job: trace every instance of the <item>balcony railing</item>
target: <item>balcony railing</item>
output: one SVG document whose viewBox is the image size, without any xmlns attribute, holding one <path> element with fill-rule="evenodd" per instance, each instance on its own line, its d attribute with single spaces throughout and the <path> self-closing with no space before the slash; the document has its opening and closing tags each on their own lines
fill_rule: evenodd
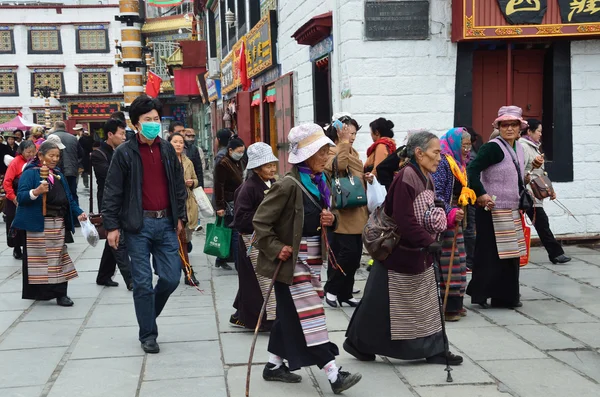
<svg viewBox="0 0 600 397">
<path fill-rule="evenodd" d="M 194 6 L 193 1 L 187 0 L 182 3 L 178 5 L 171 7 L 156 7 L 146 4 L 146 18 L 157 18 L 167 16 L 183 15 L 195 12 L 194 11 Z"/>
<path fill-rule="evenodd" d="M 147 43 L 152 46 L 153 51 L 153 55 L 155 62 L 155 66 L 149 70 L 155 73 L 159 76 L 164 80 L 168 80 L 170 77 L 168 71 L 167 65 L 165 60 L 169 58 L 179 46 L 178 42 L 172 42 L 169 41 L 165 42 L 153 42 Z"/>
</svg>

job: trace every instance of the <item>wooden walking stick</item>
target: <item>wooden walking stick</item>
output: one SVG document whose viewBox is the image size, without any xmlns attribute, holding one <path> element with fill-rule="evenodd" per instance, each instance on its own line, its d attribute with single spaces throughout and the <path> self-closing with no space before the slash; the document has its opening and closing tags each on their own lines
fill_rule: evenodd
<svg viewBox="0 0 600 397">
<path fill-rule="evenodd" d="M 47 166 L 45 160 L 40 168 L 40 176 L 42 180 L 47 182 L 47 181 L 49 177 L 49 169 Z M 43 216 L 46 216 L 46 209 L 47 193 L 43 193 L 42 202 L 42 206 Z"/>
<path fill-rule="evenodd" d="M 280 260 L 276 268 L 272 279 L 267 293 L 262 306 L 254 332 L 253 340 L 251 346 L 248 364 L 246 384 L 245 397 L 249 397 L 249 393 L 251 373 L 252 362 L 256 343 L 259 330 L 264 316 L 266 311 L 266 306 L 272 292 L 274 285 L 283 262 Z"/>
<path fill-rule="evenodd" d="M 443 312 L 445 316 L 448 297 L 449 293 L 453 264 L 457 242 L 458 231 L 460 224 L 458 221 L 454 229 L 454 233 L 451 253 L 448 272 L 447 276 L 446 285 L 443 302 Z"/>
</svg>

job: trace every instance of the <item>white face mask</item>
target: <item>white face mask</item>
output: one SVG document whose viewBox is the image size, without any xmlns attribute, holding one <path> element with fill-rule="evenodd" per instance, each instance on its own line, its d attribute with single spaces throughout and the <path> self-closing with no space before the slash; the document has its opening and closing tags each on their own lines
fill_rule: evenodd
<svg viewBox="0 0 600 397">
<path fill-rule="evenodd" d="M 240 161 L 243 156 L 243 153 L 235 152 L 234 151 L 231 155 L 232 159 L 235 161 Z"/>
</svg>

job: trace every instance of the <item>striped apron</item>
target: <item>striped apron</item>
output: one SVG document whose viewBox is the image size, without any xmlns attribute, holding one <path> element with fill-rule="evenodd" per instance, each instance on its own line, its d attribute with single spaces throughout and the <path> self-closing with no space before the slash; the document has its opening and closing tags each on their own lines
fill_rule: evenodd
<svg viewBox="0 0 600 397">
<path fill-rule="evenodd" d="M 315 236 L 313 237 L 302 237 L 296 265 L 294 271 L 292 285 L 289 287 L 292 298 L 294 302 L 305 338 L 307 347 L 316 346 L 329 342 L 325 316 L 322 300 L 324 294 L 320 276 L 323 263 L 321 252 L 321 236 Z"/>
<path fill-rule="evenodd" d="M 58 284 L 63 283 L 78 276 L 77 272 L 64 244 L 65 232 L 64 219 L 56 217 L 46 217 L 44 220 L 44 232 L 27 232 L 26 245 L 27 243 L 27 257 L 28 279 L 28 284 Z"/>
<path fill-rule="evenodd" d="M 392 340 L 408 340 L 426 337 L 442 331 L 439 307 L 439 299 L 437 293 L 438 289 L 433 266 L 431 266 L 421 274 L 405 274 L 396 272 L 388 269 L 388 282 L 390 306 L 390 327 Z"/>
<path fill-rule="evenodd" d="M 492 216 L 499 259 L 519 258 L 527 254 L 527 252 L 521 218 L 519 210 L 503 209 L 492 209 Z"/>
<path fill-rule="evenodd" d="M 264 300 L 267 297 L 271 281 L 270 279 L 261 275 L 256 272 L 258 253 L 259 252 L 255 247 L 251 246 L 253 238 L 253 234 L 240 234 L 244 242 L 247 251 L 247 255 L 253 267 L 263 298 Z M 275 320 L 276 316 L 276 301 L 275 294 L 271 292 L 266 308 L 266 319 L 269 321 Z"/>
<path fill-rule="evenodd" d="M 459 226 L 451 272 L 450 279 L 449 298 L 455 297 L 460 298 L 464 297 L 467 279 L 466 266 L 466 256 L 463 231 L 461 226 Z M 440 269 L 442 276 L 442 280 L 440 284 L 440 288 L 444 293 L 448 279 L 448 273 L 450 262 L 450 258 L 452 254 L 452 246 L 454 235 L 454 229 L 453 228 L 444 232 L 442 236 L 442 252 L 440 262 Z"/>
</svg>

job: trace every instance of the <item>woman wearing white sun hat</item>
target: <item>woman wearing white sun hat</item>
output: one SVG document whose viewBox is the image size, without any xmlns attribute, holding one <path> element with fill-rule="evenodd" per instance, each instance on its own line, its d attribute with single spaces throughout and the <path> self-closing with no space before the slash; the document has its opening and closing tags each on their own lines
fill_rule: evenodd
<svg viewBox="0 0 600 397">
<path fill-rule="evenodd" d="M 257 272 L 263 276 L 273 279 L 278 263 L 283 262 L 274 283 L 277 306 L 277 317 L 272 327 L 268 348 L 270 354 L 269 361 L 263 372 L 263 378 L 268 381 L 280 381 L 290 383 L 300 382 L 302 377 L 289 372 L 304 367 L 315 365 L 325 370 L 333 391 L 337 394 L 355 385 L 361 378 L 361 374 L 350 374 L 337 367 L 335 358 L 339 353 L 338 347 L 329 340 L 322 303 L 323 289 L 320 279 L 320 273 L 327 250 L 321 238 L 322 227 L 336 227 L 336 219 L 330 211 L 330 186 L 323 172 L 328 160 L 329 147 L 334 145 L 320 126 L 311 123 L 293 127 L 288 136 L 290 151 L 288 162 L 294 166 L 286 176 L 272 186 L 254 215 L 255 245 L 259 251 Z M 283 363 L 284 358 L 288 360 L 289 368 Z"/>
</svg>

